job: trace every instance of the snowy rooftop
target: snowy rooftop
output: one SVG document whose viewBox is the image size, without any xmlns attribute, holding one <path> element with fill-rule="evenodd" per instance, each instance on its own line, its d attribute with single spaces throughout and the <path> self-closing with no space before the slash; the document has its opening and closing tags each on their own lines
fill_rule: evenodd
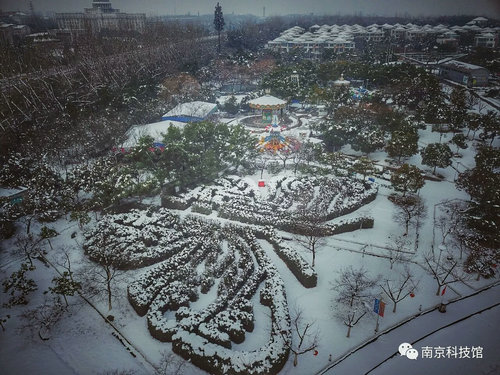
<svg viewBox="0 0 500 375">
<path fill-rule="evenodd" d="M 334 85 L 337 86 L 346 86 L 350 85 L 350 81 L 344 79 L 343 75 L 342 73 L 339 79 L 334 81 Z"/>
<path fill-rule="evenodd" d="M 17 188 L 0 188 L 0 198 L 10 197 L 17 194 L 21 193 L 27 190 L 27 188 L 23 187 L 19 187 Z"/>
<path fill-rule="evenodd" d="M 256 107 L 256 108 L 260 107 L 271 106 L 278 106 L 283 107 L 285 106 L 287 102 L 283 100 L 273 96 L 269 95 L 265 95 L 263 96 L 249 101 L 249 105 L 252 107 Z"/>
<path fill-rule="evenodd" d="M 179 116 L 183 116 L 196 117 L 203 118 L 209 115 L 212 111 L 216 109 L 217 105 L 213 103 L 204 102 L 200 101 L 195 101 L 193 102 L 181 103 L 162 116 L 164 117 Z"/>
<path fill-rule="evenodd" d="M 480 69 L 486 69 L 486 68 L 476 65 L 463 62 L 455 60 L 450 60 L 442 65 L 450 67 L 467 72 Z"/>
<path fill-rule="evenodd" d="M 397 23 L 393 25 L 386 23 L 382 25 L 375 24 L 365 27 L 357 24 L 353 25 L 324 25 L 320 26 L 316 25 L 311 26 L 308 31 L 297 26 L 288 29 L 281 32 L 280 37 L 268 42 L 272 45 L 283 44 L 293 44 L 312 43 L 323 44 L 326 40 L 324 36 L 330 37 L 339 35 L 344 39 L 349 40 L 353 38 L 353 34 L 358 35 L 381 33 L 393 29 L 397 32 L 407 32 L 412 35 L 425 33 L 434 34 L 442 34 L 450 31 L 450 28 L 442 24 L 434 26 L 427 24 L 423 26 L 410 23 L 404 25 Z M 462 32 L 468 30 L 476 32 L 491 32 L 491 30 L 477 26 L 477 21 L 473 20 L 462 26 L 452 26 L 451 30 Z M 481 17 L 475 20 L 482 19 Z"/>
<path fill-rule="evenodd" d="M 153 138 L 155 142 L 161 142 L 163 137 L 162 134 L 166 133 L 169 127 L 172 126 L 181 128 L 187 125 L 183 122 L 173 121 L 168 120 L 144 125 L 137 125 L 132 127 L 127 133 L 127 140 L 123 143 L 122 147 L 134 147 L 138 142 L 141 137 L 149 135 Z"/>
</svg>

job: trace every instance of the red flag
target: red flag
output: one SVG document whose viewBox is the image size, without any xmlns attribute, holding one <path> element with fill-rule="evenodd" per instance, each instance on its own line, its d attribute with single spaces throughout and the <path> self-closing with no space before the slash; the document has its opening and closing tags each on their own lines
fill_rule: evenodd
<svg viewBox="0 0 500 375">
<path fill-rule="evenodd" d="M 379 310 L 378 315 L 382 317 L 384 317 L 385 306 L 386 304 L 384 302 L 380 301 L 379 308 Z"/>
<path fill-rule="evenodd" d="M 441 293 L 441 297 L 442 296 L 445 294 L 447 286 L 445 286 Z"/>
</svg>

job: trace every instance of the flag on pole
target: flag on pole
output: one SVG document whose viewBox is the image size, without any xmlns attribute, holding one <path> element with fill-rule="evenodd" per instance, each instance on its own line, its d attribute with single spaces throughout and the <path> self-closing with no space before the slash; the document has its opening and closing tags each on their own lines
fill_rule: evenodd
<svg viewBox="0 0 500 375">
<path fill-rule="evenodd" d="M 442 296 L 445 294 L 447 286 L 445 284 L 445 286 L 442 291 L 441 293 L 441 297 Z"/>
<path fill-rule="evenodd" d="M 386 304 L 384 302 L 380 301 L 379 308 L 379 316 L 384 317 L 385 306 Z"/>
<path fill-rule="evenodd" d="M 384 314 L 385 308 L 385 303 L 382 301 L 378 299 L 375 299 L 373 311 L 383 318 Z"/>
</svg>

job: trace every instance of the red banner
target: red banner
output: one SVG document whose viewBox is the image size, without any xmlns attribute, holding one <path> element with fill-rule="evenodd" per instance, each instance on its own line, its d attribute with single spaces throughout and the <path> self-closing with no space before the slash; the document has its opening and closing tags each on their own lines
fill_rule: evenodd
<svg viewBox="0 0 500 375">
<path fill-rule="evenodd" d="M 382 317 L 384 317 L 385 306 L 386 304 L 384 302 L 380 301 L 379 304 L 379 310 L 378 315 Z"/>
</svg>

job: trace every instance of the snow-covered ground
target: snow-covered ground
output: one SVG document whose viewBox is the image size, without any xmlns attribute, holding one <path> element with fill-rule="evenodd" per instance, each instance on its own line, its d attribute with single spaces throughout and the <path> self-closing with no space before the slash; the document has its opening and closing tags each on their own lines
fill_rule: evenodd
<svg viewBox="0 0 500 375">
<path fill-rule="evenodd" d="M 146 317 L 139 317 L 129 303 L 126 294 L 128 284 L 154 265 L 137 270 L 127 271 L 118 286 L 113 308 L 110 312 L 104 300 L 95 302 L 95 306 L 105 316 L 114 315 L 114 330 L 97 311 L 78 296 L 68 297 L 71 303 L 68 313 L 52 331 L 50 339 L 44 342 L 21 327 L 25 324 L 20 315 L 24 308 L 1 309 L 0 317 L 10 313 L 5 332 L 0 332 L 0 372 L 7 374 L 97 374 L 115 370 L 129 370 L 137 374 L 152 373 L 161 360 L 162 353 L 171 353 L 171 344 L 156 341 L 147 330 Z M 317 353 L 309 352 L 299 357 L 296 367 L 291 356 L 280 374 L 314 374 L 326 369 L 352 350 L 375 337 L 375 314 L 367 315 L 352 330 L 350 338 L 346 338 L 347 327 L 334 316 L 336 292 L 332 291 L 332 283 L 346 266 L 364 267 L 371 277 L 388 277 L 402 270 L 403 264 L 390 265 L 388 247 L 394 237 L 402 235 L 405 230 L 393 220 L 395 207 L 386 197 L 393 192 L 386 181 L 375 181 L 383 183 L 375 200 L 344 218 L 367 214 L 375 217 L 374 227 L 329 237 L 320 246 L 316 259 L 317 287 L 307 289 L 302 285 L 278 256 L 267 241 L 260 241 L 261 246 L 278 270 L 284 282 L 290 311 L 301 310 L 305 321 L 312 322 L 319 335 Z M 486 373 L 491 369 L 498 371 L 500 364 L 494 355 L 500 331 L 495 323 L 499 317 L 498 307 L 482 312 L 420 340 L 424 335 L 456 321 L 464 316 L 497 304 L 500 300 L 497 286 L 472 297 L 450 304 L 446 313 L 429 312 L 385 334 L 359 352 L 350 356 L 326 373 L 353 374 L 364 373 L 388 358 L 372 374 L 413 373 Z M 438 253 L 439 234 L 435 233 L 434 214 L 444 200 L 469 198 L 465 193 L 456 189 L 453 182 L 458 174 L 453 167 L 436 170 L 445 180 L 439 182 L 427 181 L 419 193 L 427 208 L 427 215 L 422 221 L 418 232 L 419 244 L 415 247 L 416 229 L 412 228 L 407 238 L 412 242 L 408 252 L 413 252 L 410 265 L 419 283 L 414 296 L 398 303 L 397 312 L 392 314 L 392 304 L 388 302 L 384 317 L 380 319 L 380 333 L 438 305 L 443 297 L 436 295 L 436 281 L 424 268 L 423 256 L 433 249 Z M 415 343 L 413 347 L 467 345 L 484 347 L 484 358 L 475 360 L 445 359 L 408 361 L 406 357 L 394 356 L 398 344 L 405 341 Z M 61 234 L 52 240 L 53 250 L 49 250 L 47 257 L 61 271 L 62 251 L 68 250 L 75 270 L 89 262 L 81 247 L 83 237 L 77 225 L 65 218 L 49 225 Z M 232 345 L 235 351 L 253 350 L 266 344 L 270 330 L 270 309 L 260 304 L 258 296 L 251 300 L 254 307 L 255 328 L 240 345 Z M 43 302 L 43 293 L 57 274 L 53 268 L 35 260 L 37 269 L 30 274 L 39 284 L 26 308 L 32 308 Z M 489 280 L 458 282 L 448 286 L 445 297 L 451 301 L 467 296 L 498 281 L 498 276 Z M 20 254 L 11 254 L 15 244 L 12 239 L 2 242 L 0 253 L 0 278 L 5 278 L 18 268 L 21 261 Z M 469 140 L 469 149 L 459 151 L 464 156 L 453 159 L 459 171 L 474 166 L 474 142 Z M 280 232 L 286 243 L 311 263 L 311 256 L 290 233 Z M 439 140 L 439 134 L 431 132 L 430 125 L 424 130 L 419 131 L 421 147 Z M 301 118 L 302 126 L 289 132 L 295 134 L 308 131 L 308 125 L 320 119 L 309 116 Z M 208 293 L 190 306 L 202 311 L 215 295 Z M 187 362 L 183 373 L 197 375 L 206 373 Z M 383 151 L 370 154 L 371 158 L 384 166 L 387 155 Z M 418 154 L 406 160 L 424 170 L 431 170 L 422 164 Z M 261 175 L 257 174 L 243 178 L 256 188 Z M 358 155 L 347 146 L 342 150 L 349 154 Z M 226 222 L 213 213 L 208 218 Z M 37 234 L 41 228 L 37 223 L 31 230 Z M 264 180 L 275 178 L 265 171 Z M 293 171 L 285 170 L 280 175 L 292 175 Z M 112 335 L 118 332 L 125 344 Z M 0 302 L 5 302 L 8 296 L 1 294 Z M 457 258 L 458 249 L 449 248 Z M 95 219 L 87 227 L 95 226 Z M 26 230 L 19 224 L 18 231 Z M 368 366 L 360 370 L 361 363 Z M 443 135 L 443 142 L 450 140 Z"/>
<path fill-rule="evenodd" d="M 500 366 L 500 361 L 496 354 L 500 329 L 496 323 L 500 317 L 500 308 L 497 302 L 495 307 L 490 308 L 498 295 L 500 285 L 447 305 L 447 313 L 441 313 L 436 310 L 420 315 L 400 326 L 382 333 L 374 340 L 339 362 L 334 363 L 324 370 L 321 374 L 382 374 L 395 373 L 420 374 L 424 373 L 435 374 L 469 373 L 480 374 L 492 374 L 497 373 Z M 398 352 L 399 345 L 405 342 L 410 343 L 418 352 L 418 357 L 414 362 Z M 471 351 L 472 347 L 482 347 L 482 358 L 474 358 Z M 429 354 L 428 348 L 432 348 L 432 354 L 428 357 L 422 357 Z M 443 357 L 439 354 L 439 348 L 445 351 Z M 497 370 L 490 373 L 490 369 Z"/>
</svg>

